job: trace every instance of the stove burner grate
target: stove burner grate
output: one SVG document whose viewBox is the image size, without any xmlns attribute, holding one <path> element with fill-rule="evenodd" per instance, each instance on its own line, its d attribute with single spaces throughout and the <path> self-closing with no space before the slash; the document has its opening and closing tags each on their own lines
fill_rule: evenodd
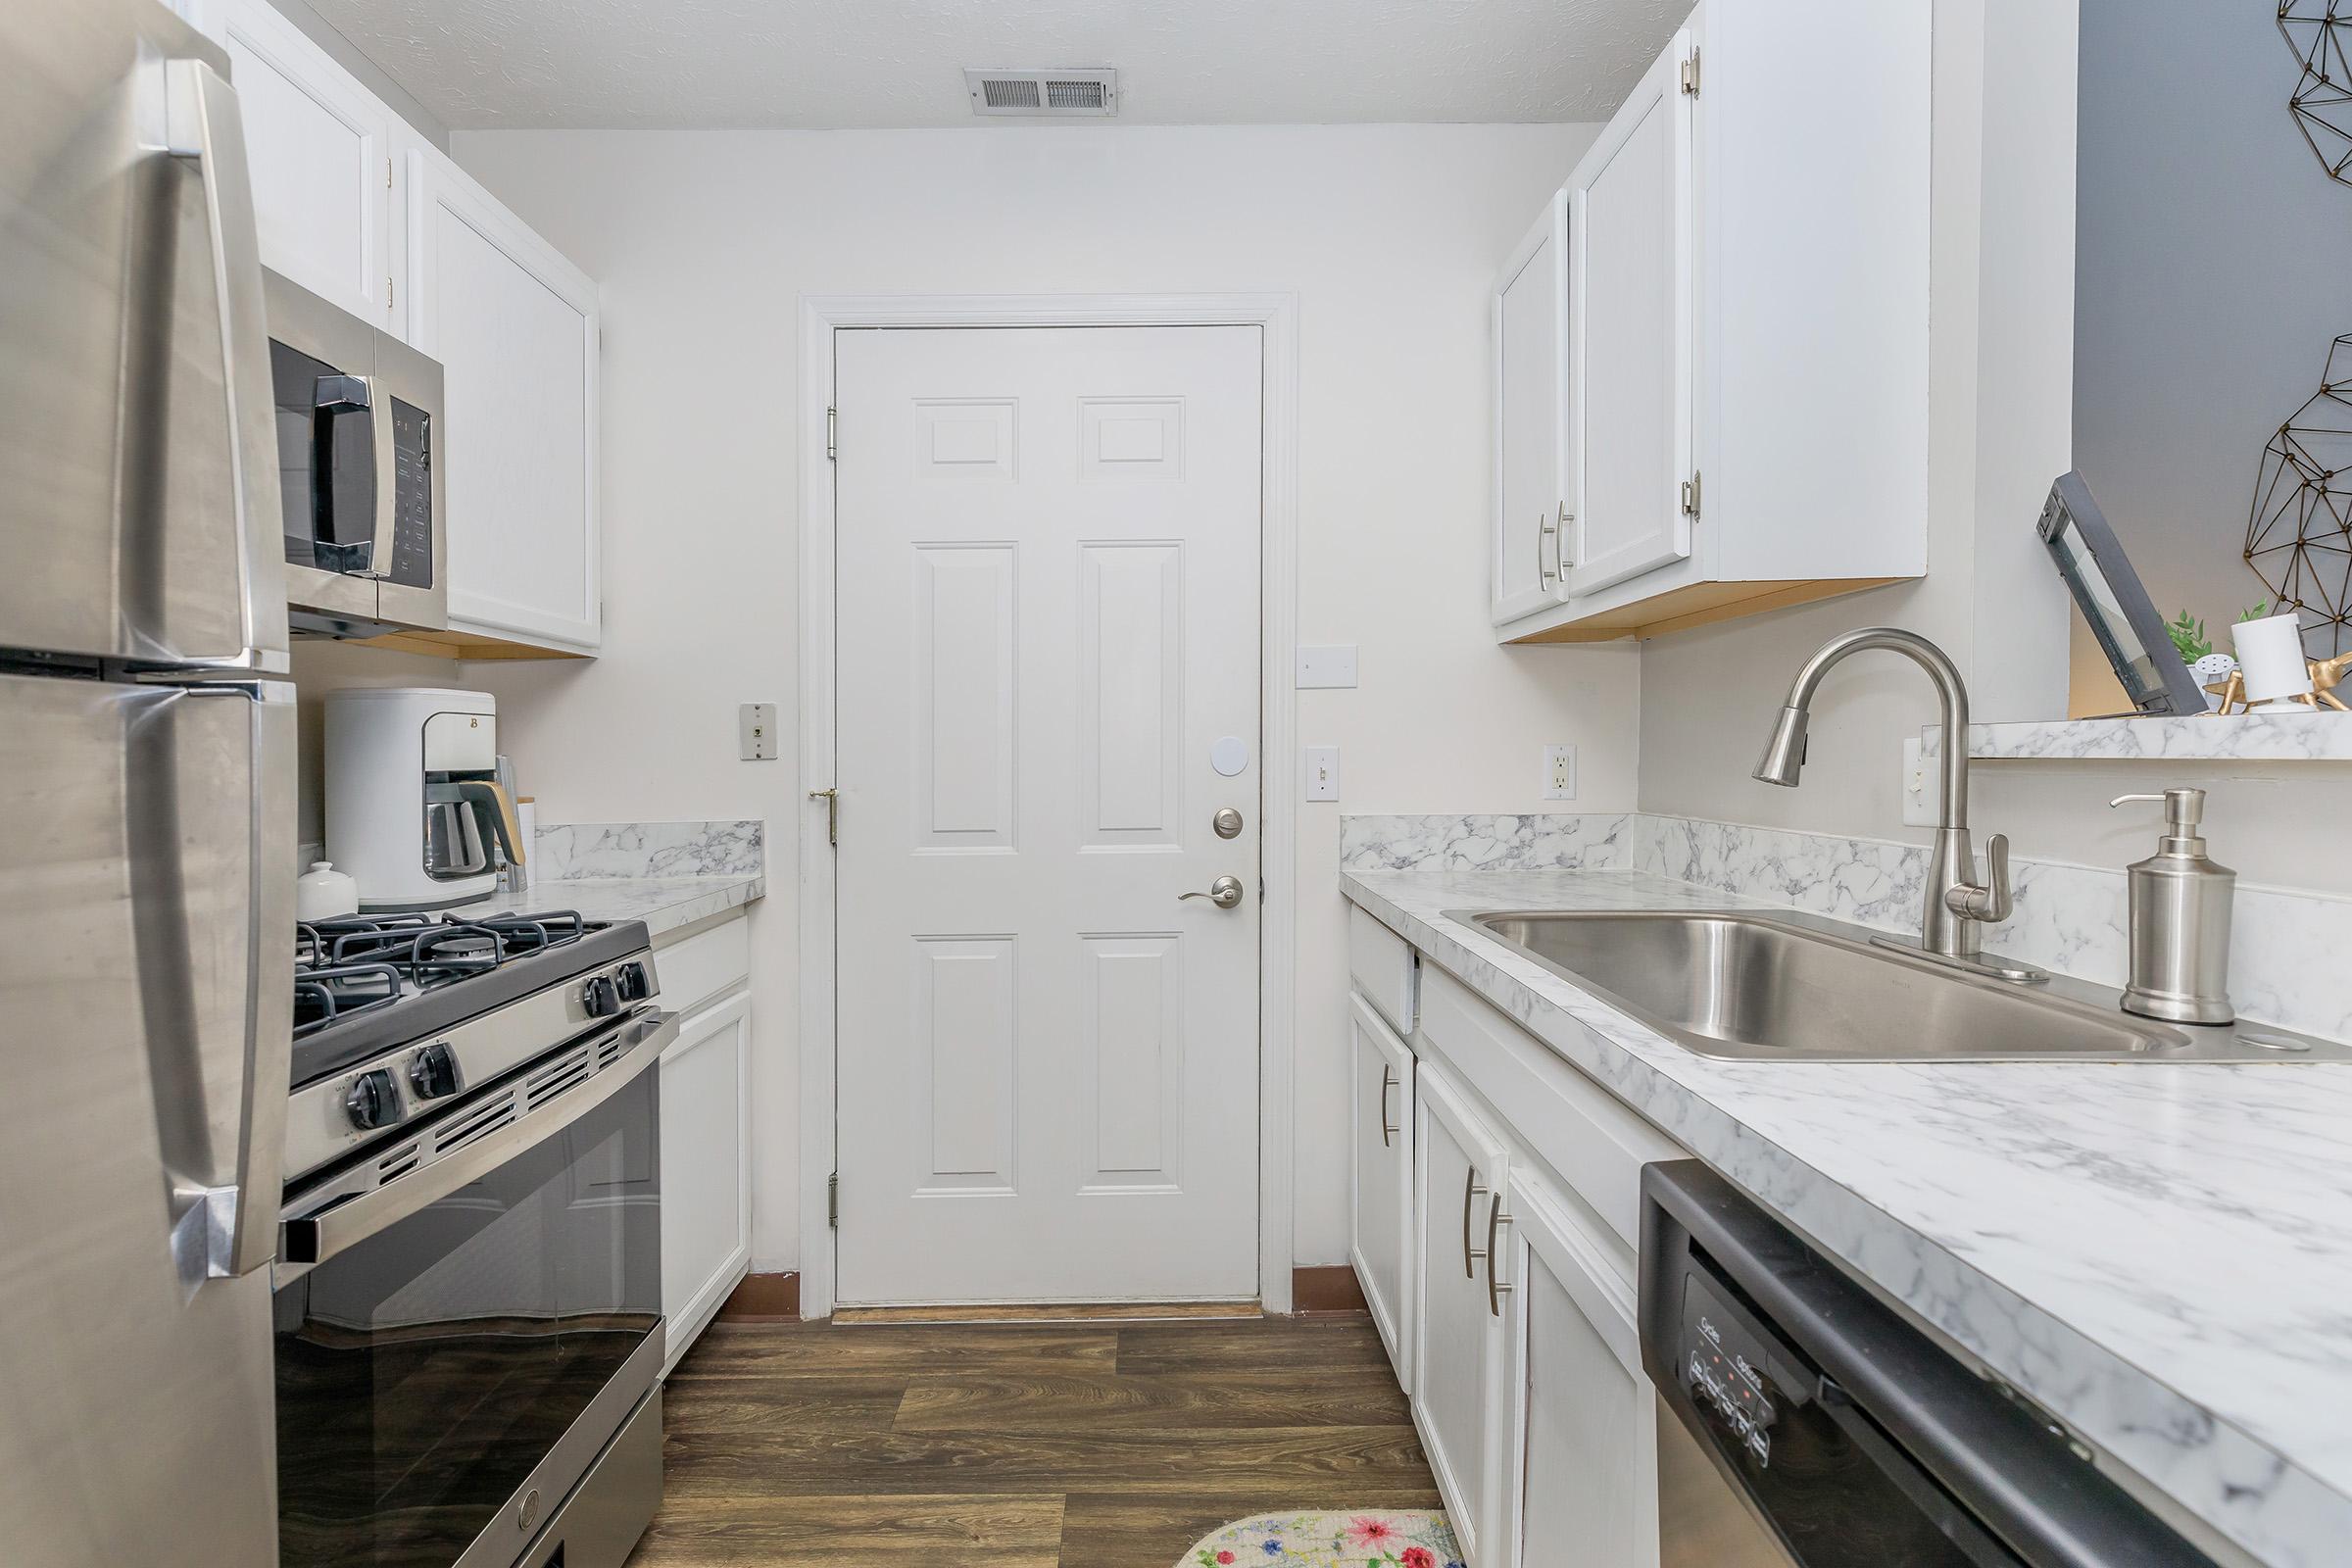
<svg viewBox="0 0 2352 1568">
<path fill-rule="evenodd" d="M 455 915 L 400 914 L 344 916 L 298 924 L 296 939 L 295 1036 L 299 1038 L 336 1020 L 398 1001 L 409 991 L 429 991 L 495 970 L 508 961 L 578 941 L 595 928 L 575 910 L 463 917 Z"/>
</svg>

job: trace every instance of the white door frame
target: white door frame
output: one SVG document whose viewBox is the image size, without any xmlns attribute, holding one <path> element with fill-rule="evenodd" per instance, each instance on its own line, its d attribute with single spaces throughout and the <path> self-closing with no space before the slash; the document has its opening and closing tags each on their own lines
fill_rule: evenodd
<svg viewBox="0 0 2352 1568">
<path fill-rule="evenodd" d="M 1258 1261 L 1260 1301 L 1268 1313 L 1292 1309 L 1296 821 L 1297 398 L 1297 296 L 1270 293 L 1229 295 L 802 296 L 799 346 L 801 821 L 799 834 L 800 1112 L 799 1155 L 801 1305 L 804 1317 L 829 1317 L 836 1299 L 836 1255 L 830 1224 L 827 1179 L 836 1168 L 836 865 L 823 807 L 807 796 L 835 783 L 836 621 L 835 466 L 827 455 L 834 383 L 834 332 L 840 328 L 1252 325 L 1263 327 L 1261 467 L 1261 872 L 1265 886 L 1260 928 Z"/>
</svg>

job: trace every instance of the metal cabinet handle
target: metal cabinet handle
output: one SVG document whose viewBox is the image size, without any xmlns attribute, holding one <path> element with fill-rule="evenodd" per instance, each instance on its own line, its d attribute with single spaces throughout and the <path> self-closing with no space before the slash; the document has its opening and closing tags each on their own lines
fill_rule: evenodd
<svg viewBox="0 0 2352 1568">
<path fill-rule="evenodd" d="M 1565 570 L 1575 563 L 1567 551 L 1568 528 L 1575 522 L 1575 514 L 1568 513 L 1563 501 L 1558 510 L 1559 526 L 1554 549 L 1555 568 L 1554 575 L 1564 586 Z"/>
<path fill-rule="evenodd" d="M 1390 1092 L 1396 1085 L 1396 1081 L 1394 1065 L 1384 1063 L 1380 1110 L 1384 1147 L 1390 1147 L 1393 1138 L 1400 1129 L 1391 1121 L 1389 1113 Z"/>
<path fill-rule="evenodd" d="M 1497 1235 L 1499 1227 L 1510 1222 L 1510 1217 L 1502 1213 L 1502 1195 L 1498 1192 L 1493 1196 L 1490 1211 L 1487 1250 L 1484 1254 L 1488 1267 L 1488 1290 L 1491 1315 L 1500 1317 L 1499 1295 L 1509 1293 L 1514 1287 L 1499 1283 L 1497 1279 Z"/>
<path fill-rule="evenodd" d="M 1540 582 L 1547 586 L 1555 579 L 1556 571 L 1544 562 L 1544 541 L 1546 536 L 1552 537 L 1554 541 L 1555 558 L 1557 551 L 1557 528 L 1548 512 L 1539 521 L 1538 558 Z"/>
<path fill-rule="evenodd" d="M 1189 892 L 1179 895 L 1179 902 L 1191 899 L 1205 899 L 1221 909 L 1232 909 L 1240 904 L 1244 896 L 1243 884 L 1237 876 L 1228 874 L 1216 877 L 1206 892 Z"/>
<path fill-rule="evenodd" d="M 1488 1189 L 1476 1181 L 1476 1167 L 1467 1167 L 1465 1173 L 1465 1186 L 1462 1210 L 1463 1250 L 1465 1277 L 1475 1280 L 1475 1260 L 1488 1254 L 1472 1249 L 1472 1204 L 1474 1196 L 1487 1193 Z"/>
</svg>

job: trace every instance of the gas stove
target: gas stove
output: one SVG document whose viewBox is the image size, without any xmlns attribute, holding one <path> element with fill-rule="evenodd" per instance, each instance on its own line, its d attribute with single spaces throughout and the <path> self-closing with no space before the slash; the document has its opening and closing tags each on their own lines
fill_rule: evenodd
<svg viewBox="0 0 2352 1568">
<path fill-rule="evenodd" d="M 446 1108 L 440 1104 L 647 1003 L 658 993 L 644 923 L 589 921 L 573 910 L 527 913 L 359 915 L 297 926 L 290 1110 L 284 1177 L 291 1184 L 407 1121 Z"/>
</svg>

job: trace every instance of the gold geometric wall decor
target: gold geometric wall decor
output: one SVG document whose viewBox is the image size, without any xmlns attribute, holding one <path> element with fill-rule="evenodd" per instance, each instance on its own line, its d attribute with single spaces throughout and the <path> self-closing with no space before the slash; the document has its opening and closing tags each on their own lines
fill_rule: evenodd
<svg viewBox="0 0 2352 1568">
<path fill-rule="evenodd" d="M 2352 0 L 2278 0 L 2278 26 L 2303 69 L 2288 102 L 2297 123 L 2315 156 L 2332 178 L 2352 185 Z"/>
<path fill-rule="evenodd" d="M 2306 612 L 2305 651 L 2323 659 L 2344 652 L 2352 634 L 2352 332 L 2333 340 L 2321 388 L 2279 427 L 2265 448 L 2247 527 L 2244 559 L 2272 592 L 2275 608 L 2295 607 Z"/>
</svg>

